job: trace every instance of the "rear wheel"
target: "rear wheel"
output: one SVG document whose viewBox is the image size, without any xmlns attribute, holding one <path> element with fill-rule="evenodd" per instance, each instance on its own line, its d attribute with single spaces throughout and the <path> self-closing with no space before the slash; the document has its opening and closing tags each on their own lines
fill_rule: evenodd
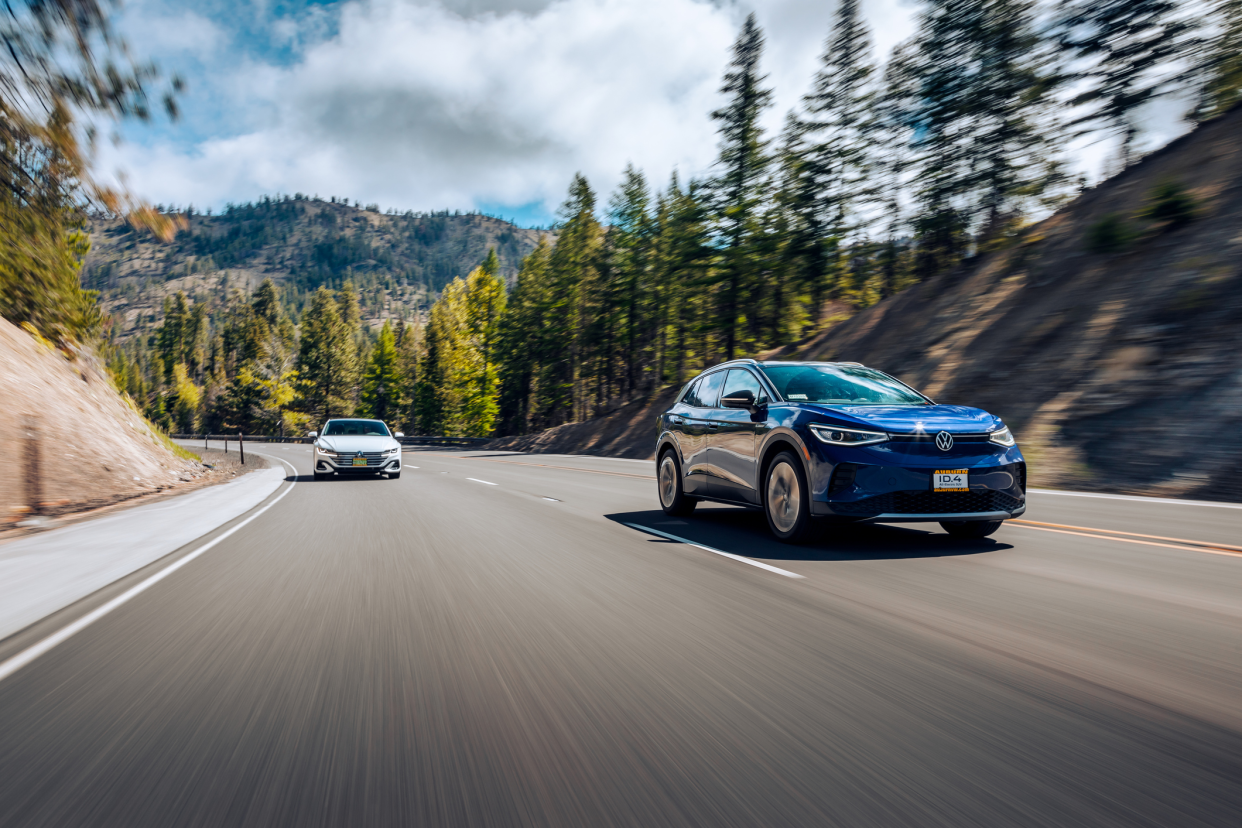
<svg viewBox="0 0 1242 828">
<path fill-rule="evenodd" d="M 686 495 L 683 487 L 679 464 L 674 452 L 670 450 L 662 455 L 658 469 L 658 489 L 662 508 L 665 513 L 672 516 L 684 516 L 693 512 L 698 502 L 697 498 Z"/>
<path fill-rule="evenodd" d="M 942 521 L 941 525 L 944 530 L 955 537 L 970 538 L 981 538 L 989 536 L 1000 528 L 1002 521 Z"/>
<path fill-rule="evenodd" d="M 774 458 L 767 471 L 764 490 L 765 496 L 765 512 L 770 529 L 779 540 L 789 543 L 801 543 L 809 538 L 812 526 L 809 503 L 809 488 L 801 463 L 791 452 L 782 452 Z"/>
</svg>

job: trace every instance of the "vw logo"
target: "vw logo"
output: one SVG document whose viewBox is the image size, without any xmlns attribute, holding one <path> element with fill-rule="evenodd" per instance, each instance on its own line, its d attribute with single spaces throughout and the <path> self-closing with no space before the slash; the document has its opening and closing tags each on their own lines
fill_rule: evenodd
<svg viewBox="0 0 1242 828">
<path fill-rule="evenodd" d="M 938 448 L 943 451 L 948 451 L 953 447 L 954 441 L 953 436 L 944 430 L 936 435 L 935 442 Z"/>
</svg>

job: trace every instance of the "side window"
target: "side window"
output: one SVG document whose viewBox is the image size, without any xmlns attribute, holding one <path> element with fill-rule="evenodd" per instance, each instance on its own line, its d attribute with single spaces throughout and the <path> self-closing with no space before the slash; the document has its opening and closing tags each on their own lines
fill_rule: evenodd
<svg viewBox="0 0 1242 828">
<path fill-rule="evenodd" d="M 696 390 L 700 381 L 696 380 L 691 383 L 681 398 L 681 403 L 690 406 L 698 406 Z"/>
<path fill-rule="evenodd" d="M 727 396 L 738 391 L 749 390 L 753 394 L 757 404 L 763 404 L 769 401 L 758 380 L 752 373 L 744 369 L 730 369 L 721 396 Z"/>
<path fill-rule="evenodd" d="M 719 371 L 705 377 L 698 382 L 696 395 L 698 407 L 711 408 L 716 406 L 726 372 Z"/>
</svg>

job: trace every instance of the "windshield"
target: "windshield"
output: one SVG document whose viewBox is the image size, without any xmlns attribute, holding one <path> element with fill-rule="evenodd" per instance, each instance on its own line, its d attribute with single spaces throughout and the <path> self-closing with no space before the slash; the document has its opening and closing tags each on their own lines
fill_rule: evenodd
<svg viewBox="0 0 1242 828">
<path fill-rule="evenodd" d="M 332 420 L 325 427 L 324 436 L 391 436 L 389 430 L 383 422 L 375 420 Z"/>
<path fill-rule="evenodd" d="M 782 397 L 791 402 L 806 402 L 833 405 L 927 405 L 928 401 L 910 389 L 890 377 L 872 369 L 861 367 L 804 364 L 760 366 Z"/>
</svg>

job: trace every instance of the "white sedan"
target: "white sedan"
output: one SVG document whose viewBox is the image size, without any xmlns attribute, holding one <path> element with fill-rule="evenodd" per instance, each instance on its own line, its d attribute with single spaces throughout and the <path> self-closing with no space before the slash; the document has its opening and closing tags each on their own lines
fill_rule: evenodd
<svg viewBox="0 0 1242 828">
<path fill-rule="evenodd" d="M 401 470 L 401 444 L 394 438 L 404 436 L 399 432 L 393 434 L 383 421 L 364 419 L 331 419 L 326 422 L 322 432 L 311 432 L 310 436 L 315 439 L 313 451 L 314 477 L 320 479 L 338 473 L 364 473 L 374 475 L 386 473 L 390 479 L 399 478 Z"/>
</svg>

